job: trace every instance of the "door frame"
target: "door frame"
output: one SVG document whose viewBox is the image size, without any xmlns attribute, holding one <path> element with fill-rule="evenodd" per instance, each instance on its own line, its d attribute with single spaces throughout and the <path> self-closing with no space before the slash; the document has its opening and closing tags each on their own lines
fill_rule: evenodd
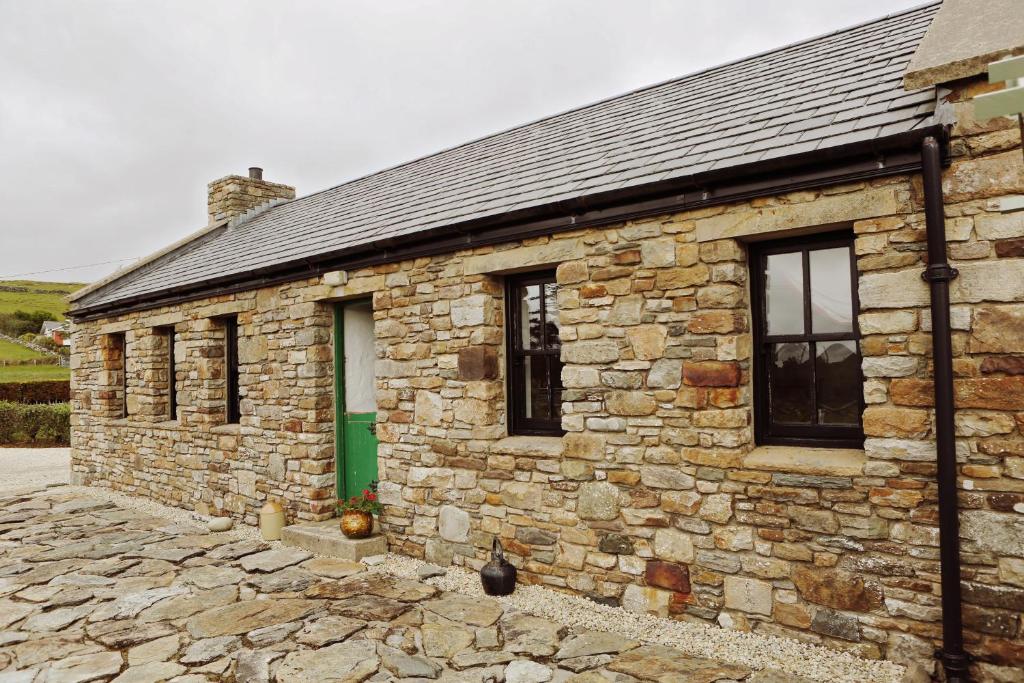
<svg viewBox="0 0 1024 683">
<path fill-rule="evenodd" d="M 335 302 L 332 307 L 333 313 L 333 357 L 334 375 L 333 380 L 334 402 L 334 422 L 335 470 L 336 500 L 344 499 L 345 493 L 345 378 L 344 327 L 344 309 L 347 302 Z"/>
<path fill-rule="evenodd" d="M 372 298 L 362 296 L 333 302 L 332 308 L 333 318 L 333 348 L 332 352 L 334 369 L 333 387 L 334 397 L 334 431 L 336 500 L 347 497 L 346 471 L 348 467 L 348 450 L 346 446 L 347 427 L 346 422 L 346 371 L 345 348 L 345 308 L 357 304 L 369 304 L 372 312 Z"/>
</svg>

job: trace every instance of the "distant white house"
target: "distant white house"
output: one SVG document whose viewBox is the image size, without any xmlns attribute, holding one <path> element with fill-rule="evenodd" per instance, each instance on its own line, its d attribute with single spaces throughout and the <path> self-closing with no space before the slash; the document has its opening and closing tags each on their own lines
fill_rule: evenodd
<svg viewBox="0 0 1024 683">
<path fill-rule="evenodd" d="M 62 346 L 70 347 L 71 343 L 70 326 L 68 322 L 64 321 L 43 321 L 39 334 L 49 337 Z"/>
</svg>

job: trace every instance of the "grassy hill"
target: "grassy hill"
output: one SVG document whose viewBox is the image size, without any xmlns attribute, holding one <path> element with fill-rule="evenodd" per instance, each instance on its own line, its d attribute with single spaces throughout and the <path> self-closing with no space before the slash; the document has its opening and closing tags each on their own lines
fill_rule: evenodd
<svg viewBox="0 0 1024 683">
<path fill-rule="evenodd" d="M 67 283 L 32 281 L 0 281 L 0 313 L 12 313 L 18 310 L 30 312 L 39 311 L 46 311 L 52 314 L 52 320 L 63 320 L 68 306 L 64 297 L 82 287 L 81 283 Z"/>
<path fill-rule="evenodd" d="M 46 311 L 52 320 L 63 320 L 67 307 L 66 295 L 80 288 L 83 284 L 17 280 L 19 281 L 0 281 L 0 314 L 22 310 L 27 312 Z M 55 365 L 0 365 L 0 382 L 24 382 L 68 379 L 70 374 L 68 368 L 62 368 Z M 0 339 L 0 361 L 24 361 L 40 358 L 41 354 L 25 347 Z"/>
<path fill-rule="evenodd" d="M 60 367 L 56 365 L 9 365 L 0 367 L 0 384 L 11 382 L 32 382 L 66 380 L 70 380 L 70 369 L 66 367 Z"/>
<path fill-rule="evenodd" d="M 6 340 L 7 339 L 0 339 L 0 360 L 16 362 L 36 360 L 44 357 L 44 355 L 34 350 Z"/>
</svg>

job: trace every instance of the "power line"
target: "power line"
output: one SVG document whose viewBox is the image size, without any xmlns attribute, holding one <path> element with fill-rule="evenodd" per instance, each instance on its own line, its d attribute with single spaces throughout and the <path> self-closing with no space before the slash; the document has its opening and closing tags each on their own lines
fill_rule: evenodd
<svg viewBox="0 0 1024 683">
<path fill-rule="evenodd" d="M 0 276 L 0 280 L 8 280 L 31 275 L 35 275 L 66 271 L 119 263 L 126 261 L 132 261 L 137 260 L 137 257 L 128 257 L 125 258 L 102 262 L 82 265 L 45 270 Z"/>
</svg>

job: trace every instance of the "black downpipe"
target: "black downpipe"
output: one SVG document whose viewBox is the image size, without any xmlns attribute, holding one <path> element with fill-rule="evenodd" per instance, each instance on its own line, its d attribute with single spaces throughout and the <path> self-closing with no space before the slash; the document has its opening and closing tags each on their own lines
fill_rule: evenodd
<svg viewBox="0 0 1024 683">
<path fill-rule="evenodd" d="M 948 683 L 967 683 L 969 658 L 964 650 L 961 605 L 961 586 L 956 452 L 954 433 L 954 400 L 950 320 L 949 282 L 959 274 L 947 262 L 943 192 L 941 182 L 941 165 L 940 144 L 934 136 L 928 136 L 922 142 L 922 165 L 928 256 L 928 265 L 922 276 L 930 285 L 936 424 L 938 503 L 939 511 L 943 636 L 943 648 L 936 653 L 943 665 Z"/>
</svg>

